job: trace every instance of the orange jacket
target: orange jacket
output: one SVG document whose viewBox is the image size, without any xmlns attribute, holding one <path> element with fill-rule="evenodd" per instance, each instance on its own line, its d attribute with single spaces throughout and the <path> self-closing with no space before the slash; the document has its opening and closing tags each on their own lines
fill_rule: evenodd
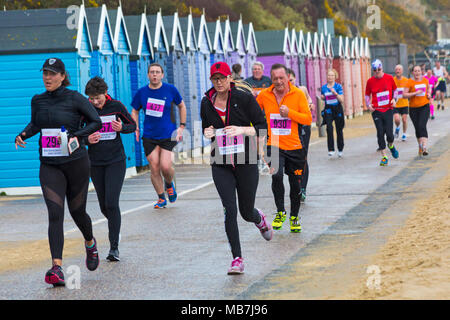
<svg viewBox="0 0 450 320">
<path fill-rule="evenodd" d="M 300 140 L 301 130 L 299 130 L 299 125 L 311 125 L 312 117 L 305 94 L 298 88 L 289 83 L 290 89 L 279 105 L 273 92 L 274 85 L 261 91 L 257 98 L 257 101 L 265 114 L 268 125 L 268 145 L 275 146 L 283 150 L 294 150 L 303 148 Z M 279 113 L 279 106 L 286 105 L 289 110 L 287 118 L 282 118 Z"/>
</svg>

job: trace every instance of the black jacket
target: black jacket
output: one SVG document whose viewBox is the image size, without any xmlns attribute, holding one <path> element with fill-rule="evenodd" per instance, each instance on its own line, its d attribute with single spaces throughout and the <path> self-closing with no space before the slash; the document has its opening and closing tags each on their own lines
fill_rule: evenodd
<svg viewBox="0 0 450 320">
<path fill-rule="evenodd" d="M 41 94 L 36 95 L 32 98 L 31 105 L 31 121 L 20 134 L 23 140 L 30 138 L 40 132 L 39 147 L 39 153 L 41 162 L 52 165 L 56 165 L 69 162 L 83 157 L 87 155 L 87 151 L 84 142 L 84 138 L 103 127 L 101 121 L 96 111 L 89 100 L 76 91 L 61 86 L 53 92 L 47 91 Z M 56 157 L 42 157 L 42 133 L 41 129 L 60 129 L 63 125 L 66 129 L 69 137 L 77 137 L 80 145 L 80 147 L 68 156 Z M 87 124 L 82 128 L 82 122 Z"/>
<path fill-rule="evenodd" d="M 95 144 L 89 144 L 88 139 L 85 139 L 88 146 L 88 151 L 92 167 L 93 166 L 99 166 L 106 165 L 127 159 L 126 158 L 120 133 L 133 133 L 136 129 L 136 123 L 131 117 L 127 109 L 120 101 L 114 100 L 107 96 L 107 99 L 102 109 L 95 108 L 100 117 L 103 116 L 110 116 L 114 115 L 116 119 L 121 119 L 122 123 L 122 128 L 121 132 L 117 132 L 116 137 L 111 140 L 102 140 Z"/>
<path fill-rule="evenodd" d="M 238 89 L 232 84 L 228 98 L 225 123 L 224 123 L 213 105 L 212 98 L 216 91 L 212 88 L 206 92 L 201 104 L 202 134 L 204 129 L 212 125 L 216 129 L 224 128 L 229 125 L 242 126 L 253 126 L 256 130 L 256 135 L 267 136 L 267 124 L 263 112 L 252 94 L 242 89 Z M 230 155 L 219 155 L 218 146 L 215 137 L 212 138 L 211 153 L 211 165 L 220 165 L 225 164 L 229 165 L 244 164 L 257 164 L 257 140 L 255 136 L 251 137 L 244 137 L 245 152 L 239 153 L 235 153 L 234 156 Z"/>
</svg>

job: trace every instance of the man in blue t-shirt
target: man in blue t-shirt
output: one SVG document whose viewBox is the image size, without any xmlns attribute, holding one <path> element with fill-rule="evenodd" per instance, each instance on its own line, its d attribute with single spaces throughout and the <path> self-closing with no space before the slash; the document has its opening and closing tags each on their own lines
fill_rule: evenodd
<svg viewBox="0 0 450 320">
<path fill-rule="evenodd" d="M 167 204 L 164 192 L 164 184 L 168 195 L 170 202 L 175 202 L 177 195 L 173 181 L 175 172 L 172 164 L 173 154 L 172 150 L 181 139 L 183 131 L 186 125 L 186 107 L 179 92 L 176 87 L 170 84 L 161 82 L 164 76 L 164 71 L 161 65 L 157 63 L 153 63 L 149 67 L 148 71 L 149 85 L 141 88 L 137 91 L 132 101 L 132 117 L 139 125 L 139 113 L 142 108 L 145 114 L 144 123 L 144 130 L 142 137 L 144 151 L 151 168 L 151 181 L 159 197 L 158 201 L 153 208 L 164 208 Z M 177 130 L 176 124 L 172 122 L 171 115 L 172 103 L 176 104 L 179 108 L 180 120 L 180 126 Z M 136 141 L 139 141 L 140 133 L 138 124 L 136 131 Z"/>
</svg>

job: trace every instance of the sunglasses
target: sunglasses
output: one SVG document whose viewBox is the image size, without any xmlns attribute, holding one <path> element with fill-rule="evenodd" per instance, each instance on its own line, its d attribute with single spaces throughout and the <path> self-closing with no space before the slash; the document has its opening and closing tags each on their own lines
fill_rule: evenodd
<svg viewBox="0 0 450 320">
<path fill-rule="evenodd" d="M 379 71 L 383 70 L 381 69 L 383 68 L 373 68 L 373 70 L 374 72 Z"/>
</svg>

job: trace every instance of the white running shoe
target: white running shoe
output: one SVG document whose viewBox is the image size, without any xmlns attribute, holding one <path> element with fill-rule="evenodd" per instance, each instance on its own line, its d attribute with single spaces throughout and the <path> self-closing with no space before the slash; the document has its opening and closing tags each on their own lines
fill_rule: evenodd
<svg viewBox="0 0 450 320">
<path fill-rule="evenodd" d="M 338 152 L 338 157 L 341 158 L 343 157 L 343 152 L 341 151 Z"/>
<path fill-rule="evenodd" d="M 329 157 L 334 156 L 335 152 L 336 151 L 330 151 L 328 152 L 328 156 L 331 156 Z"/>
<path fill-rule="evenodd" d="M 407 138 L 406 134 L 403 134 L 401 139 L 403 140 L 401 141 L 406 141 L 407 139 Z"/>
</svg>

